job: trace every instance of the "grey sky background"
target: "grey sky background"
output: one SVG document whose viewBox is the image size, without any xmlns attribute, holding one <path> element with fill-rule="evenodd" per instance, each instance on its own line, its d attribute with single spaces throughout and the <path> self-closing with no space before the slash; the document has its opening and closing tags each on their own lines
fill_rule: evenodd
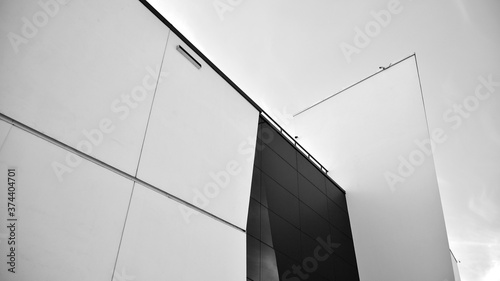
<svg viewBox="0 0 500 281">
<path fill-rule="evenodd" d="M 397 1 L 380 0 L 370 1 L 336 1 L 328 0 L 306 1 L 292 0 L 268 1 L 232 0 L 155 0 L 150 3 L 165 6 L 165 17 L 231 79 L 289 131 L 294 132 L 291 115 L 328 96 L 378 71 L 379 66 L 386 66 L 416 52 L 430 130 L 441 127 L 448 137 L 447 141 L 437 146 L 434 155 L 450 246 L 458 260 L 462 281 L 500 281 L 500 37 L 500 1 L 489 0 Z M 482 100 L 473 99 L 477 86 L 483 93 L 492 92 Z"/>
</svg>

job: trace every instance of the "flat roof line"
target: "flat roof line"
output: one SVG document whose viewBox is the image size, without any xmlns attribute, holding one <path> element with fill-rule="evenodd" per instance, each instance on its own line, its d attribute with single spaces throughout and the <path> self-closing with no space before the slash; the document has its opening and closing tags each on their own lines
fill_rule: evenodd
<svg viewBox="0 0 500 281">
<path fill-rule="evenodd" d="M 189 47 L 206 63 L 219 75 L 229 84 L 245 99 L 256 109 L 259 111 L 260 115 L 262 115 L 277 126 L 282 134 L 286 134 L 289 135 L 281 126 L 254 101 L 240 88 L 212 62 L 202 53 L 185 37 L 157 10 L 146 0 L 138 0 L 148 9 L 162 22 L 173 32 Z M 297 151 L 299 146 L 307 155 L 307 159 L 323 173 L 323 174 L 336 184 L 344 194 L 346 193 L 344 189 L 339 186 L 328 174 L 328 170 L 301 145 L 295 141 L 296 145 L 294 146 Z M 317 164 L 315 162 L 319 163 L 322 167 L 317 167 Z"/>
</svg>

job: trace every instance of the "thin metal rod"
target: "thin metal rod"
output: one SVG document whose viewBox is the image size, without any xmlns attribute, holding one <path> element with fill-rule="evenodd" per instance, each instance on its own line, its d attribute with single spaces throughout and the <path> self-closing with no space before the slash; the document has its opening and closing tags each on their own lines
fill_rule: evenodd
<svg viewBox="0 0 500 281">
<path fill-rule="evenodd" d="M 262 120 L 271 126 L 279 133 L 283 136 L 284 139 L 294 146 L 295 150 L 305 157 L 307 160 L 329 180 L 343 193 L 346 194 L 346 191 L 338 184 L 336 182 L 328 173 L 329 171 L 301 145 L 298 142 L 291 138 L 289 134 L 284 130 L 283 130 L 281 126 L 273 121 L 265 112 L 260 112 L 263 117 Z"/>
<path fill-rule="evenodd" d="M 381 68 L 379 71 L 366 77 L 363 79 L 345 88 L 340 91 L 329 96 L 323 99 L 304 109 L 293 115 L 293 117 L 295 117 L 324 102 L 339 94 L 344 92 L 349 89 L 374 76 L 390 68 L 411 57 L 415 56 L 415 52 L 414 54 L 408 56 L 394 63 L 389 64 L 389 66 Z"/>
</svg>

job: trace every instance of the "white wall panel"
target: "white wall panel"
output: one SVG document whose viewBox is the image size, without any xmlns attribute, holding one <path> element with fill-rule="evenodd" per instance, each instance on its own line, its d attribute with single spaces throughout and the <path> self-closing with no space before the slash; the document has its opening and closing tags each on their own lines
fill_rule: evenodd
<svg viewBox="0 0 500 281">
<path fill-rule="evenodd" d="M 178 211 L 179 203 L 172 200 L 165 196 L 140 185 L 136 184 L 134 190 L 116 267 L 114 280 L 156 280 L 218 280 L 222 281 L 245 280 L 246 272 L 246 236 L 244 232 L 200 213 L 199 218 L 187 223 Z"/>
<path fill-rule="evenodd" d="M 110 281 L 112 275 L 132 190 L 132 182 L 99 166 L 77 157 L 83 162 L 63 183 L 59 182 L 52 172 L 53 160 L 66 154 L 64 150 L 17 128 L 13 127 L 0 152 L 0 181 L 1 189 L 0 200 L 0 280 L 96 280 Z M 7 256 L 12 245 L 8 245 L 6 238 L 12 236 L 11 232 L 6 228 L 7 220 L 11 216 L 7 211 L 7 202 L 15 204 L 15 215 L 18 219 L 14 233 L 16 262 L 15 273 L 8 272 Z M 7 168 L 16 167 L 16 192 L 14 202 L 8 201 L 7 184 Z"/>
<path fill-rule="evenodd" d="M 36 1 L 2 1 L 0 12 L 0 31 L 5 35 L 0 42 L 0 112 L 115 166 L 130 173 L 135 173 L 157 77 L 157 68 L 160 66 L 169 30 L 139 2 L 134 0 L 90 1 L 73 0 L 64 5 L 54 0 Z"/>
<path fill-rule="evenodd" d="M 429 137 L 414 58 L 411 57 L 297 116 L 295 120 L 301 143 L 330 170 L 330 174 L 347 192 L 347 199 L 360 275 L 361 280 L 381 281 L 398 280 L 431 280 L 435 281 L 454 280 L 449 255 L 449 249 L 435 170 L 430 145 L 425 143 Z M 446 137 L 438 132 L 433 132 L 432 137 L 439 143 Z"/>
<path fill-rule="evenodd" d="M 212 69 L 199 58 L 175 35 L 171 34 L 168 42 L 163 69 L 167 74 L 165 81 L 159 84 L 152 111 L 138 173 L 139 178 L 239 226 L 245 229 L 248 209 L 259 112 L 228 84 Z M 201 70 L 196 67 L 175 48 L 180 45 L 202 65 Z M 183 210 L 184 215 L 187 221 L 194 219 L 190 212 Z"/>
</svg>

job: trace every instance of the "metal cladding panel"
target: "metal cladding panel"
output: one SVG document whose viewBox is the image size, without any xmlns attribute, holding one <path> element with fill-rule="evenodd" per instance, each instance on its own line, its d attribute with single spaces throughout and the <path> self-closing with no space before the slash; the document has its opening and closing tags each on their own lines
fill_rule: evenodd
<svg viewBox="0 0 500 281">
<path fill-rule="evenodd" d="M 135 174 L 156 84 L 159 77 L 161 63 L 169 29 L 155 17 L 139 2 L 134 0 L 90 1 L 62 1 L 49 0 L 45 1 L 10 1 L 2 3 L 0 11 L 0 31 L 7 36 L 0 42 L 0 112 L 56 139 L 130 174 Z M 68 174 L 59 172 L 59 180 L 64 181 Z M 58 161 L 67 166 L 71 164 L 63 158 Z"/>
<path fill-rule="evenodd" d="M 449 248 L 430 142 L 437 144 L 444 141 L 445 137 L 440 130 L 428 132 L 417 70 L 414 57 L 410 57 L 355 85 L 296 116 L 295 120 L 300 142 L 328 168 L 330 176 L 338 182 L 347 192 L 347 201 L 361 280 L 433 280 L 437 281 L 454 280 L 449 255 Z"/>
<path fill-rule="evenodd" d="M 77 156 L 71 156 L 82 164 L 61 184 L 51 171 L 54 157 L 65 155 L 67 151 L 20 129 L 13 126 L 0 151 L 0 178 L 2 185 L 0 197 L 0 219 L 2 227 L 0 231 L 0 280 L 10 281 L 20 280 L 111 280 L 133 186 L 132 181 Z"/>
<path fill-rule="evenodd" d="M 180 204 L 156 192 L 136 184 L 133 193 L 113 280 L 245 280 L 246 253 L 244 232 L 214 219 L 204 214 L 199 214 L 196 220 L 186 222 L 178 210 Z"/>
<path fill-rule="evenodd" d="M 243 229 L 246 227 L 257 132 L 259 112 L 231 86 L 174 34 L 170 34 L 161 71 L 165 73 L 164 81 L 158 85 L 142 153 L 137 177 L 159 188 L 207 211 Z M 197 219 L 199 214 L 181 206 L 180 211 L 187 222 Z"/>
</svg>

